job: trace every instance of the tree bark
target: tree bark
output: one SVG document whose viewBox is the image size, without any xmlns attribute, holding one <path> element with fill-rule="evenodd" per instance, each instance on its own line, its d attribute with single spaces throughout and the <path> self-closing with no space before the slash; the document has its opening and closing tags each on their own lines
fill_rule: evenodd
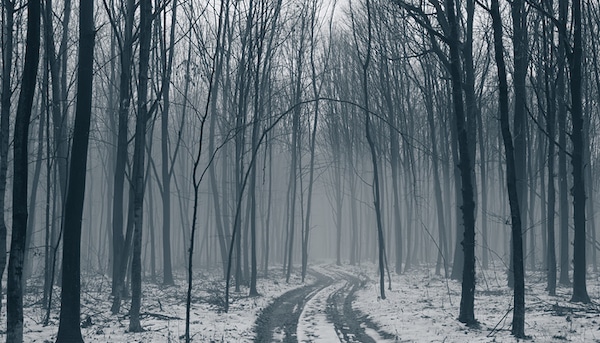
<svg viewBox="0 0 600 343">
<path fill-rule="evenodd" d="M 558 40 L 557 73 L 557 92 L 556 94 L 558 106 L 557 120 L 558 124 L 559 144 L 560 145 L 558 163 L 559 190 L 560 234 L 560 268 L 559 283 L 562 285 L 570 285 L 569 272 L 570 265 L 569 256 L 569 215 L 568 192 L 567 155 L 566 125 L 567 113 L 565 94 L 566 88 L 565 80 L 566 44 L 564 36 Z M 568 6 L 568 1 L 559 1 L 558 7 L 560 28 L 559 31 L 566 32 L 566 27 Z"/>
<path fill-rule="evenodd" d="M 142 233 L 144 188 L 145 184 L 144 175 L 146 135 L 146 128 L 148 112 L 147 108 L 148 86 L 148 71 L 152 24 L 152 5 L 150 0 L 140 0 L 140 29 L 139 33 L 140 41 L 140 48 L 138 88 L 138 110 L 136 122 L 133 163 L 132 182 L 132 186 L 130 192 L 134 194 L 133 211 L 134 218 L 133 251 L 131 269 L 131 284 L 132 292 L 131 307 L 129 313 L 130 317 L 129 332 L 138 332 L 143 331 L 139 318 L 141 302 L 141 255 Z"/>
<path fill-rule="evenodd" d="M 569 58 L 569 62 L 571 74 L 571 113 L 572 131 L 570 136 L 573 145 L 571 162 L 573 169 L 573 187 L 572 191 L 573 199 L 574 236 L 573 273 L 573 293 L 571 301 L 586 303 L 590 302 L 586 287 L 586 222 L 585 208 L 586 196 L 585 191 L 584 156 L 584 122 L 582 104 L 582 57 L 583 53 L 581 4 L 580 0 L 572 0 L 573 38 L 572 52 Z"/>
<path fill-rule="evenodd" d="M 18 101 L 14 133 L 13 187 L 12 234 L 8 270 L 7 293 L 7 326 L 6 337 L 7 343 L 17 343 L 23 341 L 23 268 L 28 215 L 27 203 L 28 173 L 28 140 L 29 126 L 35 90 L 39 59 L 40 39 L 40 19 L 41 9 L 40 0 L 30 0 L 27 4 L 27 29 L 26 44 L 20 95 Z"/>
<path fill-rule="evenodd" d="M 514 107 L 514 153 L 516 174 L 517 182 L 516 186 L 519 199 L 521 222 L 526 228 L 527 188 L 527 160 L 526 151 L 527 147 L 526 110 L 526 80 L 528 60 L 527 23 L 523 0 L 516 0 L 511 5 L 511 11 L 513 22 L 513 32 L 514 76 L 513 75 L 515 92 Z M 514 274 L 513 270 L 514 266 L 510 265 L 508 282 L 510 287 L 512 287 Z M 512 258 L 511 264 L 516 259 Z M 515 246 L 514 241 L 511 249 Z"/>
<path fill-rule="evenodd" d="M 557 272 L 555 244 L 555 210 L 556 204 L 555 175 L 555 162 L 556 158 L 555 153 L 556 123 L 556 98 L 554 88 L 550 81 L 553 76 L 553 71 L 551 68 L 551 59 L 547 52 L 553 47 L 553 44 L 549 47 L 544 48 L 546 70 L 545 71 L 545 83 L 547 110 L 546 111 L 546 129 L 548 136 L 548 162 L 547 160 L 548 176 L 547 207 L 547 247 L 546 251 L 547 285 L 547 292 L 553 297 L 556 293 Z M 552 1 L 547 9 L 552 10 Z M 548 30 L 545 25 L 544 34 Z M 553 31 L 551 26 L 550 32 Z M 551 37 L 555 36 L 551 33 Z M 553 91 L 550 90 L 552 86 Z"/>
<path fill-rule="evenodd" d="M 514 306 L 512 328 L 512 334 L 518 338 L 525 338 L 524 330 L 525 326 L 524 279 L 524 273 L 523 252 L 521 218 L 519 198 L 518 193 L 515 154 L 513 144 L 513 139 L 510 130 L 509 115 L 508 85 L 503 54 L 504 49 L 503 44 L 502 24 L 499 7 L 498 0 L 492 0 L 491 11 L 493 23 L 495 59 L 498 71 L 499 89 L 499 101 L 501 121 L 501 130 L 505 149 L 507 170 L 506 171 L 506 180 L 510 206 L 512 231 L 513 251 L 514 289 Z M 516 0 L 513 6 L 519 6 Z M 515 83 L 515 92 L 518 87 Z"/>
<path fill-rule="evenodd" d="M 122 270 L 121 266 L 127 258 L 124 254 L 125 249 L 126 250 L 123 230 L 124 224 L 124 205 L 125 171 L 128 158 L 128 122 L 131 94 L 131 82 L 133 46 L 133 25 L 135 9 L 135 5 L 134 0 L 127 0 L 125 9 L 126 13 L 124 38 L 123 41 L 120 62 L 119 99 L 118 126 L 118 131 L 114 177 L 114 193 L 112 226 L 113 240 L 113 268 L 112 291 L 113 296 L 120 297 L 117 293 L 122 291 L 123 284 L 125 276 Z M 118 311 L 113 304 L 112 311 L 114 315 Z"/>
<path fill-rule="evenodd" d="M 65 212 L 63 235 L 62 284 L 60 321 L 57 338 L 57 342 L 83 342 L 80 327 L 80 271 L 81 229 L 85 190 L 90 121 L 91 116 L 93 69 L 95 35 L 94 20 L 94 5 L 93 0 L 85 0 L 80 3 L 79 25 L 80 29 L 79 40 L 79 53 L 77 99 L 71 156 L 67 195 L 65 205 L 69 210 Z"/>
<path fill-rule="evenodd" d="M 0 163 L 0 304 L 3 298 L 2 281 L 7 262 L 7 230 L 5 214 L 5 201 L 8 164 L 11 98 L 12 93 L 11 84 L 11 78 L 13 59 L 13 39 L 14 17 L 14 2 L 11 0 L 3 0 L 4 17 L 3 18 L 3 31 L 4 33 L 2 51 L 2 87 L 0 97 Z"/>
<path fill-rule="evenodd" d="M 162 48 L 163 72 L 164 70 L 162 91 L 164 95 L 163 108 L 161 119 L 161 146 L 162 166 L 161 170 L 162 174 L 162 193 L 163 205 L 162 209 L 163 215 L 162 219 L 163 225 L 162 235 L 163 251 L 163 285 L 174 285 L 171 258 L 171 172 L 169 166 L 168 126 L 170 102 L 170 88 L 173 58 L 175 43 L 175 32 L 177 13 L 177 0 L 173 0 L 171 17 L 169 53 L 167 57 L 166 48 Z M 166 10 L 164 13 L 166 26 Z"/>
<path fill-rule="evenodd" d="M 462 243 L 464 254 L 464 264 L 462 278 L 462 286 L 459 321 L 469 325 L 476 325 L 474 310 L 475 272 L 475 207 L 472 182 L 472 167 L 469 150 L 469 140 L 465 122 L 465 116 L 462 92 L 462 80 L 458 25 L 458 20 L 455 13 L 455 5 L 454 0 L 446 0 L 446 11 L 450 28 L 449 44 L 450 56 L 450 69 L 452 88 L 452 97 L 456 121 L 456 128 L 458 139 L 460 165 L 459 163 L 462 186 L 462 212 L 464 228 L 464 235 Z"/>
</svg>

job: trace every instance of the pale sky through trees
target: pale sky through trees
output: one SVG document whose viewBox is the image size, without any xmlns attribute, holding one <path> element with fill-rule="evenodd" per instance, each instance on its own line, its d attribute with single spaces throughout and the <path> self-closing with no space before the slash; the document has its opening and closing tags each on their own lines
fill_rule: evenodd
<svg viewBox="0 0 600 343">
<path fill-rule="evenodd" d="M 178 0 L 3 0 L 0 84 L 0 320 L 0 339 L 9 342 L 337 342 L 443 342 L 591 341 L 599 339 L 595 321 L 599 294 L 597 233 L 600 105 L 600 5 L 597 1 L 476 0 L 242 0 L 186 1 Z"/>
</svg>

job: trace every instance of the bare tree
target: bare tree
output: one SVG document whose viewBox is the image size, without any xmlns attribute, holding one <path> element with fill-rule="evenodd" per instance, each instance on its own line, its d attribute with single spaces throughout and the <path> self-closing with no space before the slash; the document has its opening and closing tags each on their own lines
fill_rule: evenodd
<svg viewBox="0 0 600 343">
<path fill-rule="evenodd" d="M 133 205 L 134 224 L 133 243 L 133 251 L 131 267 L 132 297 L 130 312 L 129 331 L 134 332 L 142 331 L 139 317 L 141 304 L 141 266 L 141 262 L 143 211 L 143 203 L 145 183 L 144 176 L 144 163 L 146 151 L 146 129 L 148 117 L 147 98 L 148 100 L 148 71 L 152 24 L 152 5 L 150 0 L 140 0 L 140 28 L 139 32 L 140 40 L 140 52 L 139 65 L 137 114 L 135 135 L 133 163 L 132 180 L 130 193 L 133 193 L 134 200 Z"/>
<path fill-rule="evenodd" d="M 514 306 L 512 328 L 512 334 L 518 338 L 525 338 L 524 328 L 525 330 L 524 275 L 523 251 L 520 204 L 518 193 L 519 190 L 517 185 L 518 181 L 516 170 L 517 165 L 515 159 L 515 155 L 509 121 L 509 106 L 507 74 L 503 54 L 504 49 L 503 45 L 502 22 L 499 7 L 498 0 L 492 0 L 491 9 L 491 14 L 493 22 L 495 58 L 498 71 L 499 89 L 499 100 L 501 128 L 505 151 L 507 168 L 506 171 L 506 179 L 510 205 L 511 215 L 513 254 L 514 292 Z M 514 42 L 515 45 L 520 43 Z M 519 87 L 515 84 L 516 89 Z"/>
<path fill-rule="evenodd" d="M 62 269 L 62 286 L 60 319 L 57 342 L 83 342 L 80 327 L 80 273 L 81 231 L 83 207 L 85 198 L 86 172 L 92 100 L 92 90 L 95 32 L 94 23 L 94 0 L 81 1 L 79 8 L 79 53 L 77 97 L 72 149 L 66 201 L 65 205 L 69 210 L 65 212 Z"/>
<path fill-rule="evenodd" d="M 14 134 L 13 187 L 12 235 L 8 269 L 7 294 L 7 325 L 6 338 L 9 343 L 23 342 L 23 267 L 28 215 L 27 193 L 28 185 L 28 135 L 37 75 L 39 58 L 40 40 L 41 5 L 39 0 L 32 0 L 27 3 L 27 32 L 25 56 L 21 86 L 21 91 L 18 100 Z"/>
<path fill-rule="evenodd" d="M 570 83 L 571 93 L 571 113 L 572 131 L 570 136 L 573 145 L 571 162 L 573 169 L 573 186 L 572 193 L 573 197 L 574 225 L 575 229 L 573 263 L 574 267 L 573 280 L 573 293 L 571 301 L 589 303 L 590 299 L 587 292 L 586 285 L 586 221 L 585 208 L 586 196 L 584 166 L 585 162 L 584 145 L 584 123 L 582 103 L 582 63 L 583 53 L 581 0 L 572 0 L 573 39 L 572 50 L 568 57 L 571 77 Z"/>
<path fill-rule="evenodd" d="M 7 178 L 8 163 L 9 141 L 10 112 L 12 91 L 11 86 L 11 77 L 13 61 L 13 38 L 14 16 L 14 2 L 10 0 L 3 0 L 3 29 L 2 64 L 2 82 L 0 110 L 0 212 L 0 302 L 3 297 L 1 280 L 3 277 L 7 262 L 7 230 L 5 214 L 5 201 Z"/>
</svg>

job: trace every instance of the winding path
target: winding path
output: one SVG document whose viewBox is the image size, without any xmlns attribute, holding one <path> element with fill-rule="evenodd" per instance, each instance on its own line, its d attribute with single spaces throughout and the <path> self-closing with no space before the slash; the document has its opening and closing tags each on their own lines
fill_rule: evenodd
<svg viewBox="0 0 600 343">
<path fill-rule="evenodd" d="M 302 341 L 319 342 L 332 342 L 332 336 L 337 338 L 340 342 L 375 342 L 396 341 L 396 336 L 382 332 L 369 318 L 352 309 L 352 303 L 355 298 L 355 292 L 366 284 L 367 280 L 344 271 L 335 270 L 329 267 L 324 267 L 323 273 L 311 269 L 311 274 L 316 277 L 315 283 L 288 292 L 277 298 L 266 308 L 260 313 L 255 326 L 255 342 L 298 342 L 301 336 Z"/>
</svg>

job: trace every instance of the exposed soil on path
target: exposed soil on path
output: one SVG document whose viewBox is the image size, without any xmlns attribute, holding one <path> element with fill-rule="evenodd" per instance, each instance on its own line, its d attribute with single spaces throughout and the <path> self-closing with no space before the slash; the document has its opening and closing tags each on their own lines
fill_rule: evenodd
<svg viewBox="0 0 600 343">
<path fill-rule="evenodd" d="M 352 308 L 352 303 L 355 299 L 355 292 L 365 285 L 367 281 L 366 279 L 361 279 L 353 275 L 346 273 L 340 273 L 346 280 L 346 285 L 330 295 L 327 302 L 327 311 L 328 317 L 334 325 L 339 338 L 343 342 L 358 342 L 371 343 L 383 340 L 395 340 L 396 336 L 384 332 L 379 329 L 376 324 L 370 321 L 368 317 L 361 314 Z"/>
<path fill-rule="evenodd" d="M 368 280 L 343 271 L 326 269 L 328 275 L 312 270 L 311 274 L 317 278 L 315 283 L 285 293 L 264 309 L 257 319 L 255 329 L 255 342 L 298 342 L 298 321 L 307 302 L 317 294 L 321 297 L 325 296 L 327 300 L 322 311 L 327 317 L 328 325 L 332 325 L 340 342 L 367 342 L 392 341 L 397 340 L 396 336 L 383 332 L 367 317 L 352 308 L 352 303 L 355 298 L 355 292 L 365 285 Z M 339 286 L 331 287 L 334 283 Z"/>
<path fill-rule="evenodd" d="M 317 279 L 315 283 L 287 292 L 278 298 L 266 308 L 262 312 L 257 319 L 255 333 L 256 331 L 255 342 L 297 342 L 297 330 L 298 320 L 306 302 L 315 294 L 332 283 L 333 279 L 323 274 L 312 271 L 311 272 Z"/>
</svg>

